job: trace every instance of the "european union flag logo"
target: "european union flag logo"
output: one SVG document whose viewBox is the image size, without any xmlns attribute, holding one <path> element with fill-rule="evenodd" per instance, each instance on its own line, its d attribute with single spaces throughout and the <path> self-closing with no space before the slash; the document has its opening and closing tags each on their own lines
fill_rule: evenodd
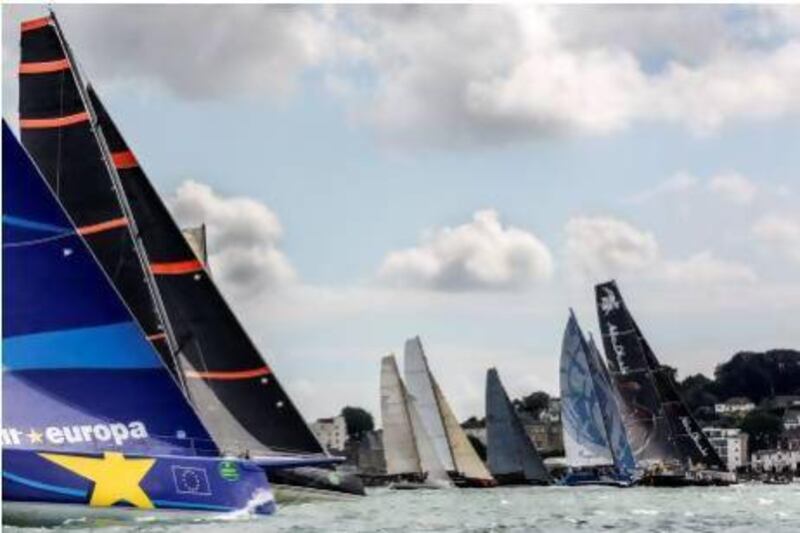
<svg viewBox="0 0 800 533">
<path fill-rule="evenodd" d="M 205 468 L 194 467 L 172 466 L 172 471 L 177 493 L 182 494 L 187 494 L 209 496 L 211 495 L 211 489 Z"/>
</svg>

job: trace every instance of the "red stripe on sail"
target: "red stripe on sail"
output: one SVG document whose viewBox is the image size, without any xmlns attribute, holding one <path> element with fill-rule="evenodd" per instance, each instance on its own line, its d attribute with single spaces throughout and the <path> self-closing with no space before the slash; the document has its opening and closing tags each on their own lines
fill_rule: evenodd
<svg viewBox="0 0 800 533">
<path fill-rule="evenodd" d="M 185 377 L 194 378 L 216 380 L 240 380 L 266 376 L 270 374 L 271 370 L 266 366 L 250 370 L 234 371 L 213 371 L 201 372 L 189 371 L 185 372 Z"/>
<path fill-rule="evenodd" d="M 21 31 L 24 32 L 41 28 L 49 25 L 52 19 L 48 16 L 42 17 L 21 22 Z"/>
<path fill-rule="evenodd" d="M 203 264 L 198 260 L 194 259 L 194 260 L 171 262 L 155 263 L 151 263 L 150 267 L 153 274 L 168 275 L 177 275 L 197 272 L 203 270 Z"/>
<path fill-rule="evenodd" d="M 149 335 L 145 338 L 149 341 L 152 341 L 166 339 L 166 334 L 162 332 L 163 333 L 158 333 L 150 335 Z"/>
<path fill-rule="evenodd" d="M 50 61 L 21 63 L 19 67 L 19 74 L 40 74 L 57 72 L 70 69 L 70 65 L 68 60 L 65 58 L 63 59 Z"/>
<path fill-rule="evenodd" d="M 87 112 L 83 111 L 83 112 L 56 118 L 26 119 L 20 119 L 20 127 L 23 129 L 35 129 L 54 128 L 72 125 L 84 122 L 89 120 L 89 116 Z"/>
<path fill-rule="evenodd" d="M 116 168 L 121 170 L 133 168 L 138 166 L 138 162 L 134 155 L 131 151 L 127 150 L 112 153 L 112 159 L 114 164 Z"/>
<path fill-rule="evenodd" d="M 102 232 L 121 227 L 128 226 L 128 219 L 125 217 L 115 219 L 90 225 L 84 226 L 78 228 L 78 233 L 82 235 L 89 235 Z"/>
</svg>

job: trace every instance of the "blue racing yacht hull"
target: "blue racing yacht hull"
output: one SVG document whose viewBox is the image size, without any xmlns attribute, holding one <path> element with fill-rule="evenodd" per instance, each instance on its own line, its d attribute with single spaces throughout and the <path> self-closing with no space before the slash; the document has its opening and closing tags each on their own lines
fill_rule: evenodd
<svg viewBox="0 0 800 533">
<path fill-rule="evenodd" d="M 110 451 L 89 454 L 63 453 L 53 450 L 24 450 L 4 449 L 3 454 L 3 494 L 4 518 L 7 522 L 17 516 L 21 522 L 27 522 L 39 515 L 46 524 L 52 520 L 94 516 L 140 518 L 144 516 L 173 516 L 195 513 L 221 515 L 229 513 L 242 513 L 266 515 L 274 513 L 276 506 L 265 474 L 259 465 L 246 461 L 213 457 L 126 454 Z"/>
</svg>

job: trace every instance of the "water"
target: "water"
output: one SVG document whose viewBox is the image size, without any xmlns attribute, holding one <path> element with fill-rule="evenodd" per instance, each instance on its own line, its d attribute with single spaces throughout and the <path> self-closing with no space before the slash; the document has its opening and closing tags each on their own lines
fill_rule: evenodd
<svg viewBox="0 0 800 533">
<path fill-rule="evenodd" d="M 396 492 L 383 489 L 372 491 L 370 497 L 354 501 L 331 503 L 312 503 L 281 507 L 277 515 L 270 517 L 191 522 L 191 531 L 232 533 L 279 532 L 394 532 L 398 533 L 437 531 L 451 532 L 584 531 L 641 531 L 752 532 L 771 533 L 800 531 L 800 484 L 782 486 L 744 485 L 721 488 L 654 489 L 650 488 L 619 489 L 595 487 L 577 488 L 554 487 L 540 488 L 506 488 L 487 490 L 417 491 Z M 103 530 L 118 532 L 158 532 L 181 533 L 189 529 L 186 522 L 167 524 L 142 523 L 131 526 L 114 526 Z M 31 529 L 3 528 L 17 533 L 36 531 Z M 73 532 L 82 530 L 74 526 L 63 530 Z"/>
</svg>

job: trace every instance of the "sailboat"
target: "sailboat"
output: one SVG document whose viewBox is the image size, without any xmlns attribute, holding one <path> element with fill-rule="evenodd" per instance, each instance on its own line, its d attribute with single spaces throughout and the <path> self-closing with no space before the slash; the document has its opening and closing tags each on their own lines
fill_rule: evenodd
<svg viewBox="0 0 800 533">
<path fill-rule="evenodd" d="M 399 489 L 430 488 L 450 488 L 452 484 L 434 449 L 433 445 L 424 428 L 419 413 L 400 376 L 394 354 L 381 359 L 381 410 L 384 448 L 387 470 L 387 475 L 392 482 L 392 488 Z"/>
<path fill-rule="evenodd" d="M 431 372 L 419 336 L 406 340 L 404 355 L 404 374 L 408 390 L 417 406 L 423 426 L 433 443 L 437 456 L 456 486 L 469 487 L 495 487 L 496 482 L 479 457 L 459 423 Z"/>
<path fill-rule="evenodd" d="M 622 422 L 614 392 L 603 372 L 604 366 L 597 351 L 587 342 L 571 310 L 563 338 L 560 369 L 561 408 L 564 445 L 569 472 L 561 481 L 566 485 L 586 485 L 591 484 L 629 486 L 633 481 L 635 463 Z"/>
<path fill-rule="evenodd" d="M 355 475 L 311 465 L 330 465 L 340 460 L 326 453 L 224 299 L 201 260 L 197 258 L 95 92 L 83 79 L 53 12 L 47 17 L 22 23 L 20 82 L 20 124 L 23 142 L 135 316 L 212 436 L 225 453 L 249 457 L 266 467 L 279 498 L 292 499 L 312 496 L 364 495 L 363 485 Z M 294 459 L 278 462 L 281 456 L 293 457 L 305 453 L 307 466 L 295 467 Z"/>
<path fill-rule="evenodd" d="M 661 365 L 626 306 L 614 280 L 595 286 L 597 311 L 610 373 L 621 400 L 623 417 L 637 465 L 645 471 L 642 484 L 673 486 L 721 484 L 735 483 L 735 474 L 730 473 L 682 399 L 669 369 Z"/>
<path fill-rule="evenodd" d="M 222 455 L 94 257 L 79 228 L 75 226 L 4 121 L 2 129 L 3 177 L 3 360 L 2 467 L 3 519 L 6 524 L 57 525 L 70 518 L 141 519 L 146 516 L 174 518 L 186 514 L 246 511 L 269 514 L 276 509 L 263 468 L 251 462 Z"/>
<path fill-rule="evenodd" d="M 490 472 L 499 485 L 523 484 L 550 485 L 553 481 L 532 441 L 528 435 L 501 382 L 496 369 L 492 368 L 487 371 L 486 394 L 487 461 Z"/>
</svg>

